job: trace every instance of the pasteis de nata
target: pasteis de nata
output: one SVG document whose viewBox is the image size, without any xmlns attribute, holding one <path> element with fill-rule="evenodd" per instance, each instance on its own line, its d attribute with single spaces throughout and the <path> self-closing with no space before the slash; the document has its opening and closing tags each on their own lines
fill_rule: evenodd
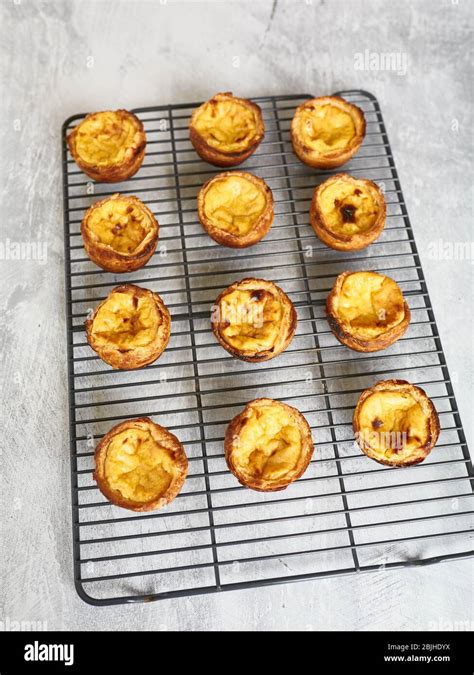
<svg viewBox="0 0 474 675">
<path fill-rule="evenodd" d="M 297 107 L 291 125 L 291 139 L 295 153 L 301 161 L 310 166 L 322 169 L 339 167 L 350 159 L 358 150 L 365 136 L 366 124 L 364 115 L 361 109 L 338 96 L 312 98 L 306 101 Z"/>
<path fill-rule="evenodd" d="M 132 113 L 125 110 L 90 113 L 72 131 L 67 138 L 68 146 L 72 156 L 79 168 L 90 177 L 101 182 L 111 183 L 126 180 L 135 174 L 142 164 L 145 154 L 146 138 L 142 122 Z"/>
<path fill-rule="evenodd" d="M 213 332 L 223 348 L 235 357 L 245 361 L 254 362 L 269 360 L 284 351 L 293 338 L 297 324 L 296 310 L 288 296 L 272 282 L 260 279 L 248 278 L 234 283 L 222 292 L 218 297 L 213 308 L 211 320 Z"/>
<path fill-rule="evenodd" d="M 190 140 L 196 151 L 202 159 L 216 166 L 223 167 L 237 166 L 254 153 L 264 136 L 264 123 L 260 107 L 249 100 L 236 97 L 228 92 L 217 94 L 194 111 L 189 124 Z"/>
<path fill-rule="evenodd" d="M 178 495 L 185 481 L 188 468 L 188 461 L 182 444 L 170 431 L 145 417 L 125 421 L 112 428 L 101 440 L 95 451 L 95 470 L 93 476 L 100 490 L 109 501 L 117 506 L 139 512 L 149 511 L 164 507 Z"/>
<path fill-rule="evenodd" d="M 117 273 L 129 272 L 134 271 L 144 266 L 155 252 L 159 235 L 159 225 L 151 210 L 139 199 L 134 196 L 126 196 L 117 193 L 92 205 L 85 214 L 81 226 L 81 232 L 86 253 L 92 261 L 104 270 Z"/>
<path fill-rule="evenodd" d="M 274 216 L 273 199 L 272 192 L 263 179 L 246 172 L 233 171 L 220 173 L 207 182 L 201 189 L 198 195 L 198 213 L 199 219 L 204 228 L 214 240 L 222 245 L 234 248 L 242 248 L 250 246 L 261 240 L 269 232 Z"/>
<path fill-rule="evenodd" d="M 331 177 L 316 188 L 313 195 L 310 210 L 310 222 L 316 234 L 321 241 L 331 248 L 342 251 L 362 250 L 377 239 L 383 231 L 386 219 L 386 204 L 382 191 L 373 181 L 362 179 L 356 179 L 346 174 L 341 173 Z"/>
<path fill-rule="evenodd" d="M 311 459 L 314 449 L 310 426 L 303 415 L 296 409 L 284 403 L 270 399 L 262 398 L 250 402 L 228 425 L 225 436 L 225 456 L 229 469 L 243 485 L 258 491 L 278 491 L 284 489 L 303 474 Z"/>
<path fill-rule="evenodd" d="M 423 461 L 437 442 L 440 430 L 438 414 L 432 402 L 422 389 L 404 380 L 388 380 L 379 382 L 361 394 L 353 416 L 353 427 L 359 446 L 366 455 L 382 464 L 399 467 L 414 465 Z"/>
<path fill-rule="evenodd" d="M 344 272 L 337 277 L 326 303 L 326 314 L 329 325 L 336 338 L 343 344 L 356 351 L 363 352 L 373 352 L 387 348 L 402 336 L 408 327 L 411 316 L 410 309 L 397 283 L 391 278 L 376 272 L 365 271 L 363 272 Z"/>
<path fill-rule="evenodd" d="M 160 296 L 152 291 L 130 284 L 115 287 L 104 301 L 100 303 L 91 316 L 85 323 L 87 341 L 102 360 L 117 369 L 135 369 L 143 367 L 153 362 L 162 354 L 168 343 L 170 335 L 171 321 L 169 312 Z"/>
</svg>

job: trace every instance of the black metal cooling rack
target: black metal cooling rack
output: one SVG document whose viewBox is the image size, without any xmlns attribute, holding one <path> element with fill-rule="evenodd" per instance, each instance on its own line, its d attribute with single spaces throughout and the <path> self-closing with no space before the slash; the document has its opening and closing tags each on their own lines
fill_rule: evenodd
<svg viewBox="0 0 474 675">
<path fill-rule="evenodd" d="M 145 125 L 148 142 L 144 165 L 133 178 L 119 185 L 93 184 L 75 165 L 67 150 L 65 135 L 84 115 L 69 117 L 63 127 L 64 211 L 71 469 L 75 585 L 80 596 L 87 602 L 102 605 L 198 594 L 446 560 L 471 555 L 469 539 L 472 511 L 473 471 L 442 347 L 379 104 L 372 95 L 362 91 L 344 91 L 339 94 L 363 109 L 367 120 L 367 135 L 359 152 L 343 169 L 349 173 L 374 180 L 384 190 L 388 206 L 387 225 L 380 239 L 363 252 L 344 254 L 330 250 L 317 240 L 307 220 L 313 188 L 334 171 L 314 171 L 303 165 L 292 152 L 288 129 L 295 107 L 309 96 L 303 95 L 257 98 L 265 119 L 266 137 L 256 153 L 242 166 L 265 179 L 274 193 L 276 218 L 268 237 L 256 246 L 242 251 L 221 248 L 206 235 L 196 219 L 196 195 L 202 184 L 219 170 L 201 161 L 188 142 L 187 122 L 197 103 L 134 109 Z M 138 515 L 107 503 L 92 480 L 94 446 L 105 432 L 120 420 L 148 414 L 175 433 L 185 445 L 191 468 L 181 495 L 162 511 Z M 223 456 L 223 435 L 228 421 L 250 400 L 263 395 L 287 401 L 303 412 L 313 428 L 315 455 L 305 475 L 284 492 L 265 495 L 242 488 L 227 470 Z M 361 389 L 389 376 L 407 379 L 424 387 L 439 411 L 442 429 L 438 444 L 423 464 L 401 470 L 381 467 L 361 453 L 352 440 L 351 415 Z M 291 296 L 299 315 L 298 332 L 287 351 L 271 362 L 249 365 L 233 359 L 216 344 L 209 326 L 210 307 L 221 289 L 245 275 L 274 279 Z M 167 350 L 156 363 L 140 371 L 114 371 L 101 362 L 87 345 L 83 328 L 84 316 L 117 284 L 126 281 L 145 285 L 161 295 L 172 313 L 172 336 Z M 410 304 L 413 320 L 405 337 L 378 355 L 353 353 L 335 340 L 324 318 L 324 300 L 337 274 L 347 269 L 370 269 L 386 272 L 400 284 Z M 135 273 L 117 276 L 101 271 L 86 258 L 80 236 L 80 220 L 93 201 L 116 192 L 138 195 L 157 215 L 161 230 L 158 250 L 147 266 Z"/>
</svg>

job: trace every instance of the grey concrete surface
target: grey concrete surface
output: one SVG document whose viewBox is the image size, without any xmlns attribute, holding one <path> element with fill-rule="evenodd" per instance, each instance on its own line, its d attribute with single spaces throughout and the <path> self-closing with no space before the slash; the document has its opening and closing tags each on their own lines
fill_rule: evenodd
<svg viewBox="0 0 474 675">
<path fill-rule="evenodd" d="M 2 445 L 1 450 L 1 571 L 0 626 L 13 621 L 41 622 L 50 629 L 286 629 L 406 630 L 462 627 L 473 618 L 473 566 L 470 560 L 410 569 L 202 597 L 164 601 L 158 604 L 97 609 L 81 602 L 73 589 L 70 512 L 60 140 L 60 125 L 67 116 L 80 111 L 200 100 L 218 91 L 230 90 L 245 96 L 305 92 L 319 95 L 346 88 L 363 88 L 376 94 L 381 101 L 467 435 L 472 447 L 472 264 L 472 257 L 437 256 L 438 242 L 472 242 L 472 47 L 473 3 L 467 0 L 350 0 L 201 2 L 1 0 L 1 150 L 2 240 L 47 244 L 47 262 L 1 260 Z M 357 54 L 379 55 L 388 51 L 400 54 L 399 70 L 357 69 Z"/>
</svg>

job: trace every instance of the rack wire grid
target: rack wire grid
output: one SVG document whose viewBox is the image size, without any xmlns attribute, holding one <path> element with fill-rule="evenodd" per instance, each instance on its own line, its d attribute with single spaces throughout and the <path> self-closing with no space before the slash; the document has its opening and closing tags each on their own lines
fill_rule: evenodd
<svg viewBox="0 0 474 675">
<path fill-rule="evenodd" d="M 86 602 L 102 605 L 176 597 L 447 560 L 471 555 L 473 470 L 433 312 L 380 107 L 373 95 L 363 91 L 343 91 L 338 94 L 362 108 L 367 120 L 367 135 L 357 155 L 343 169 L 349 173 L 374 180 L 384 191 L 388 207 L 386 227 L 380 239 L 364 251 L 345 254 L 331 250 L 317 239 L 308 222 L 309 205 L 315 185 L 338 171 L 313 171 L 293 155 L 288 128 L 296 106 L 310 97 L 306 95 L 269 96 L 254 99 L 262 108 L 266 129 L 265 140 L 243 167 L 265 179 L 274 193 L 276 217 L 269 235 L 255 247 L 238 251 L 217 246 L 204 231 L 197 220 L 196 197 L 201 185 L 219 170 L 200 160 L 188 140 L 188 120 L 197 103 L 140 108 L 133 110 L 144 123 L 148 140 L 145 161 L 135 177 L 119 185 L 94 184 L 77 168 L 67 150 L 66 135 L 83 115 L 74 115 L 63 124 L 65 248 L 70 435 L 75 584 L 79 594 Z M 100 438 L 118 421 L 146 414 L 173 431 L 185 445 L 191 467 L 182 493 L 162 511 L 135 514 L 108 503 L 92 479 L 94 447 Z M 247 402 L 260 396 L 284 400 L 301 411 L 311 425 L 315 446 L 314 458 L 304 476 L 280 493 L 258 493 L 240 486 L 224 464 L 223 437 L 227 423 Z M 422 464 L 398 470 L 381 466 L 364 455 L 354 443 L 350 419 L 360 391 L 386 377 L 404 378 L 423 387 L 438 408 L 442 429 L 438 444 Z M 276 281 L 294 301 L 299 319 L 297 333 L 288 350 L 270 362 L 249 365 L 232 358 L 217 344 L 210 329 L 210 309 L 219 292 L 234 281 L 251 275 Z M 139 371 L 116 371 L 104 364 L 87 345 L 83 325 L 86 314 L 120 282 L 141 284 L 161 294 L 173 317 L 170 344 L 157 362 Z M 338 272 L 363 269 L 385 272 L 399 283 L 410 305 L 412 321 L 406 335 L 382 353 L 358 354 L 339 344 L 330 331 L 324 316 L 325 299 Z M 157 251 L 145 268 L 118 276 L 100 270 L 84 255 L 79 226 L 85 210 L 96 200 L 116 192 L 138 195 L 157 215 L 161 234 Z"/>
</svg>

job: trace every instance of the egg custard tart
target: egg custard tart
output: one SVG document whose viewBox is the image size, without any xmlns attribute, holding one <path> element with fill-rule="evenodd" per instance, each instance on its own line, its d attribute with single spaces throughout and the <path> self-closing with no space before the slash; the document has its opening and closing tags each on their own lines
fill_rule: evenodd
<svg viewBox="0 0 474 675">
<path fill-rule="evenodd" d="M 339 167 L 350 159 L 358 150 L 365 136 L 366 122 L 362 110 L 338 96 L 314 98 L 306 101 L 297 107 L 296 111 L 291 124 L 291 137 L 294 151 L 301 161 L 312 167 L 322 169 Z"/>
<path fill-rule="evenodd" d="M 372 352 L 384 349 L 394 343 L 405 333 L 410 321 L 410 309 L 397 283 L 389 277 L 375 272 L 365 271 L 363 272 L 344 272 L 337 277 L 326 303 L 326 315 L 331 329 L 337 339 L 343 344 L 356 351 L 363 352 Z"/>
<path fill-rule="evenodd" d="M 423 461 L 437 442 L 440 430 L 438 414 L 432 402 L 422 389 L 404 380 L 388 380 L 379 382 L 361 394 L 353 416 L 353 427 L 359 446 L 366 455 L 385 465 L 400 467 L 413 465 Z"/>
<path fill-rule="evenodd" d="M 92 205 L 85 214 L 81 226 L 81 232 L 86 253 L 93 262 L 104 270 L 116 273 L 131 272 L 144 266 L 152 256 L 155 251 L 158 242 L 159 228 L 158 222 L 148 207 L 138 197 L 115 194 Z"/>
<path fill-rule="evenodd" d="M 246 406 L 228 425 L 225 436 L 225 457 L 229 468 L 242 485 L 258 491 L 278 491 L 284 489 L 303 474 L 311 459 L 314 449 L 310 426 L 303 415 L 296 409 L 284 403 L 266 398 L 262 398 L 249 402 Z"/>
<path fill-rule="evenodd" d="M 386 216 L 386 204 L 382 191 L 373 181 L 362 179 L 356 179 L 346 174 L 341 173 L 331 177 L 315 189 L 310 209 L 310 222 L 316 234 L 321 241 L 331 248 L 342 251 L 354 251 L 363 249 L 376 240 L 382 232 L 385 224 Z"/>
<path fill-rule="evenodd" d="M 234 248 L 243 248 L 253 245 L 262 239 L 269 231 L 274 218 L 273 199 L 272 193 L 264 180 L 249 173 L 233 171 L 220 173 L 208 181 L 201 189 L 198 195 L 198 214 L 200 222 L 213 240 L 222 245 Z"/>
<path fill-rule="evenodd" d="M 240 164 L 254 152 L 264 137 L 264 124 L 260 107 L 256 104 L 246 99 L 235 97 L 230 92 L 217 94 L 194 111 L 189 124 L 190 140 L 196 151 L 203 160 L 219 167 L 228 167 Z"/>
<path fill-rule="evenodd" d="M 109 183 L 123 181 L 134 175 L 140 167 L 145 156 L 146 138 L 142 122 L 132 113 L 124 110 L 98 112 L 87 115 L 72 131 L 67 138 L 68 146 L 72 156 L 79 168 L 90 177 L 97 181 Z"/>
<path fill-rule="evenodd" d="M 162 354 L 168 343 L 170 335 L 171 321 L 169 312 L 160 296 L 152 291 L 130 284 L 126 284 L 114 288 L 103 302 L 99 304 L 90 318 L 85 321 L 86 334 L 88 343 L 104 362 L 117 369 L 135 369 L 143 367 L 153 362 Z"/>
<path fill-rule="evenodd" d="M 272 282 L 260 279 L 247 278 L 233 284 L 220 293 L 214 305 L 211 320 L 213 332 L 223 348 L 235 357 L 244 361 L 257 362 L 271 359 L 283 352 L 292 340 L 297 324 L 296 310 L 288 296 Z"/>
<path fill-rule="evenodd" d="M 95 451 L 95 469 L 93 476 L 100 490 L 111 503 L 124 508 L 140 512 L 153 510 L 164 507 L 178 495 L 185 481 L 188 468 L 188 461 L 182 444 L 172 433 L 165 428 L 145 417 L 125 421 L 113 427 L 101 440 Z"/>
</svg>

